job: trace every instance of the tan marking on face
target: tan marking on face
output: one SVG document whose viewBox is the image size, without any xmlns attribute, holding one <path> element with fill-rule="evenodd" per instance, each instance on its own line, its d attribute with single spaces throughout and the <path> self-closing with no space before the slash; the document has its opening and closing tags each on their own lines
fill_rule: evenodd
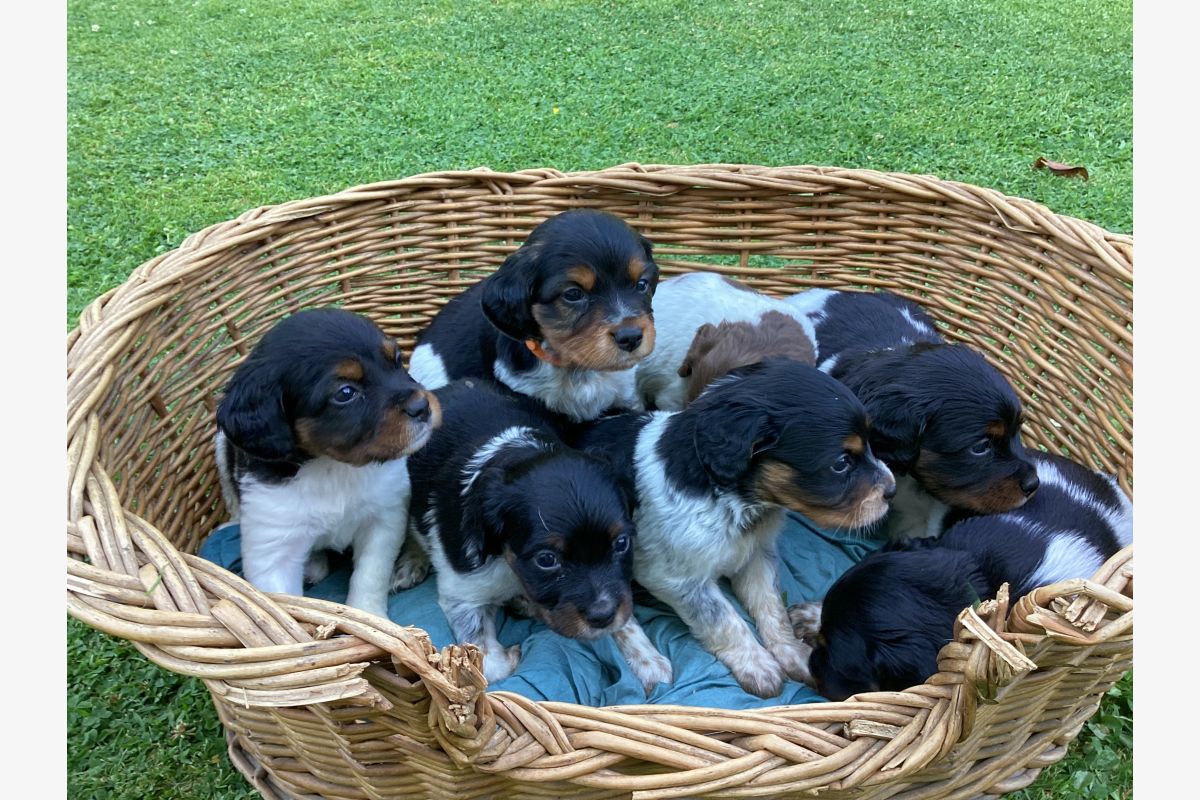
<svg viewBox="0 0 1200 800">
<path fill-rule="evenodd" d="M 351 359 L 344 359 L 335 366 L 334 375 L 341 380 L 355 382 L 361 382 L 365 376 L 364 368 L 359 360 Z"/>
<path fill-rule="evenodd" d="M 947 504 L 968 509 L 977 513 L 988 514 L 1002 513 L 1020 507 L 1028 500 L 1017 475 L 1006 476 L 968 489 L 947 486 L 946 472 L 941 469 L 941 459 L 938 454 L 928 450 L 921 450 L 913 474 L 926 490 L 937 499 Z"/>
<path fill-rule="evenodd" d="M 354 445 L 322 438 L 318 421 L 313 418 L 299 418 L 293 427 L 297 441 L 303 449 L 312 454 L 326 456 L 342 462 L 358 466 L 400 458 L 415 452 L 427 442 L 432 432 L 441 422 L 441 410 L 436 397 L 427 391 L 421 390 L 430 406 L 430 418 L 425 421 L 419 421 L 411 417 L 401 408 L 393 406 L 387 409 L 377 425 L 373 435 Z"/>
<path fill-rule="evenodd" d="M 1006 431 L 1005 424 L 1001 421 L 993 421 L 986 426 L 984 433 L 993 438 L 999 438 L 1003 437 Z"/>
<path fill-rule="evenodd" d="M 761 465 L 754 481 L 755 494 L 760 500 L 782 506 L 802 513 L 819 526 L 837 528 L 859 528 L 875 522 L 886 513 L 888 505 L 883 496 L 884 487 L 883 482 L 859 481 L 852 492 L 840 504 L 830 505 L 827 500 L 807 491 L 799 485 L 797 473 L 791 466 L 768 458 Z"/>
<path fill-rule="evenodd" d="M 595 285 L 596 279 L 596 274 L 590 267 L 584 266 L 577 266 L 566 270 L 565 275 L 586 292 L 591 292 Z"/>
<path fill-rule="evenodd" d="M 655 336 L 653 321 L 648 314 L 626 319 L 615 325 L 604 322 L 602 309 L 589 312 L 582 325 L 575 325 L 573 321 L 556 321 L 550 312 L 551 307 L 537 303 L 531 310 L 543 336 L 543 347 L 558 360 L 558 366 L 600 371 L 624 370 L 633 367 L 653 349 Z M 642 330 L 643 340 L 637 349 L 632 352 L 623 351 L 616 344 L 613 334 L 619 327 L 636 326 Z"/>
<path fill-rule="evenodd" d="M 611 524 L 608 532 L 610 540 L 614 540 L 620 536 L 624 531 L 625 527 L 622 521 L 618 520 Z"/>
<path fill-rule="evenodd" d="M 637 256 L 630 257 L 627 267 L 627 271 L 631 282 L 635 284 L 641 279 L 646 267 L 645 262 Z"/>
<path fill-rule="evenodd" d="M 865 451 L 865 445 L 863 440 L 858 434 L 853 434 L 843 439 L 843 448 L 848 452 L 856 456 L 861 456 Z"/>
</svg>

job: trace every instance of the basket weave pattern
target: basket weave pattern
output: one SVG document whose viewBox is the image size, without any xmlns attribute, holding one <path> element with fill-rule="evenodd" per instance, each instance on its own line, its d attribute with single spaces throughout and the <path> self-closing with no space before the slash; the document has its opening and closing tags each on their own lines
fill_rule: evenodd
<svg viewBox="0 0 1200 800">
<path fill-rule="evenodd" d="M 1118 554 L 1094 577 L 1041 588 L 1009 608 L 1005 596 L 962 613 L 954 640 L 941 651 L 938 674 L 908 692 L 863 694 L 850 701 L 747 711 L 646 705 L 600 709 L 487 692 L 474 647 L 433 648 L 426 634 L 328 601 L 262 593 L 238 577 L 193 555 L 202 537 L 223 519 L 212 446 L 215 405 L 226 380 L 262 333 L 283 315 L 314 305 L 335 304 L 371 317 L 409 349 L 415 335 L 448 299 L 492 270 L 545 218 L 571 208 L 602 208 L 623 217 L 655 243 L 655 258 L 666 274 L 701 269 L 722 272 L 775 295 L 812 287 L 890 289 L 924 304 L 951 339 L 977 347 L 1012 380 L 1028 411 L 1025 439 L 1114 474 L 1130 492 L 1132 469 L 1132 239 L 987 189 L 920 176 L 813 167 L 625 165 L 588 173 L 471 171 L 432 173 L 254 210 L 194 234 L 179 247 L 140 266 L 125 283 L 91 303 L 68 338 L 67 612 L 97 628 L 129 640 L 155 664 L 205 680 L 228 735 L 233 762 L 267 798 L 536 797 L 782 797 L 818 789 L 827 797 L 974 798 L 1019 789 L 1061 756 L 1108 688 L 1129 668 L 1132 651 L 1132 547 Z"/>
</svg>

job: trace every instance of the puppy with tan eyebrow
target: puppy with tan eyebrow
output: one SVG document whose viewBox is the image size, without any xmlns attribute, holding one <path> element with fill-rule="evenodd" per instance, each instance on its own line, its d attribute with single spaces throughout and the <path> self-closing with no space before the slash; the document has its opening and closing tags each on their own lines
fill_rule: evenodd
<svg viewBox="0 0 1200 800">
<path fill-rule="evenodd" d="M 776 541 L 787 509 L 799 511 L 821 526 L 856 528 L 873 523 L 883 515 L 896 486 L 890 472 L 870 451 L 867 416 L 859 400 L 843 385 L 812 367 L 786 359 L 769 359 L 720 377 L 681 412 L 625 413 L 594 422 L 581 433 L 575 444 L 609 459 L 637 499 L 634 521 L 639 532 L 634 547 L 634 578 L 659 599 L 671 606 L 702 644 L 722 662 L 745 690 L 762 698 L 779 695 L 785 677 L 808 682 L 808 648 L 794 637 L 778 590 Z M 717 585 L 722 576 L 730 579 L 733 592 L 754 620 L 761 643 Z M 627 650 L 649 647 L 649 641 L 638 641 Z"/>
<path fill-rule="evenodd" d="M 305 577 L 320 579 L 324 549 L 341 550 L 352 545 L 354 561 L 347 604 L 384 617 L 393 565 L 404 541 L 409 485 L 404 458 L 423 446 L 440 422 L 439 402 L 405 371 L 397 344 L 368 319 L 334 307 L 297 312 L 278 323 L 260 340 L 232 377 L 217 411 L 216 457 L 226 507 L 240 523 L 244 576 L 260 590 L 301 595 Z"/>
<path fill-rule="evenodd" d="M 599 211 L 583 209 L 566 211 L 541 223 L 496 272 L 450 301 L 420 335 L 410 364 L 413 376 L 433 390 L 461 377 L 497 381 L 515 392 L 536 398 L 551 410 L 578 422 L 593 419 L 610 408 L 641 408 L 634 391 L 634 367 L 655 348 L 655 326 L 650 303 L 659 277 L 650 242 L 617 216 Z"/>
</svg>

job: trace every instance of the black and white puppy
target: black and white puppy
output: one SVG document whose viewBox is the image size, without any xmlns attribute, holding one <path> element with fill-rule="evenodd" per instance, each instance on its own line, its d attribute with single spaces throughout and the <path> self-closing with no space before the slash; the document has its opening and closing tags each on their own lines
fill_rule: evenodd
<svg viewBox="0 0 1200 800">
<path fill-rule="evenodd" d="M 506 259 L 498 271 L 449 302 L 420 335 L 409 366 L 414 377 L 433 390 L 461 377 L 496 380 L 517 392 L 537 398 L 549 408 L 576 421 L 591 420 L 610 408 L 640 408 L 635 395 L 633 367 L 655 347 L 655 327 L 650 303 L 659 277 L 650 242 L 614 215 L 592 210 L 570 210 L 547 220 L 534 229 L 524 244 Z"/>
<path fill-rule="evenodd" d="M 720 274 L 695 271 L 659 282 L 654 300 L 657 337 L 655 348 L 636 368 L 636 380 L 639 397 L 646 407 L 661 410 L 680 410 L 703 390 L 714 372 L 725 366 L 740 366 L 773 356 L 784 356 L 812 364 L 812 326 L 806 315 L 783 300 L 765 295 Z M 716 358 L 707 367 L 698 369 L 697 345 Z M 712 353 L 713 348 L 727 352 Z"/>
<path fill-rule="evenodd" d="M 974 514 L 1000 513 L 1021 506 L 1038 490 L 1038 476 L 1019 434 L 1024 418 L 1021 402 L 1007 379 L 979 353 L 964 345 L 944 343 L 931 318 L 915 303 L 886 292 L 870 293 L 814 289 L 790 297 L 787 302 L 807 316 L 813 326 L 818 368 L 845 383 L 865 405 L 872 421 L 872 447 L 897 475 L 899 489 L 886 524 L 890 538 L 899 539 L 939 535 L 951 510 Z"/>
<path fill-rule="evenodd" d="M 409 529 L 429 554 L 436 572 L 439 602 L 458 641 L 478 645 L 484 656 L 484 675 L 492 683 L 510 675 L 520 661 L 519 645 L 505 650 L 496 639 L 495 616 L 498 607 L 515 598 L 559 635 L 587 640 L 615 633 L 619 644 L 630 636 L 646 639 L 633 616 L 630 584 L 635 528 L 631 518 L 630 497 L 623 493 L 605 461 L 566 447 L 546 421 L 546 410 L 534 401 L 484 381 L 463 379 L 437 391 L 445 422 L 424 449 L 407 460 L 413 487 Z M 630 665 L 648 688 L 671 677 L 670 664 L 660 656 L 657 660 L 640 659 Z"/>
<path fill-rule="evenodd" d="M 797 635 L 815 641 L 810 666 L 818 691 L 834 701 L 866 691 L 899 691 L 921 683 L 937 671 L 937 652 L 950 641 L 956 616 L 977 600 L 990 599 L 1006 581 L 1013 601 L 1037 587 L 1068 579 L 1091 577 L 1109 557 L 1132 542 L 1132 509 L 1129 500 L 1111 477 L 1096 473 L 1066 458 L 1037 452 L 1032 455 L 1042 485 L 1035 496 L 1018 509 L 996 515 L 970 517 L 954 525 L 938 540 L 925 539 L 895 544 L 852 567 L 831 588 L 821 604 L 797 604 L 788 610 Z"/>
<path fill-rule="evenodd" d="M 226 508 L 240 521 L 243 565 L 246 578 L 260 590 L 301 595 L 310 552 L 318 551 L 312 566 L 319 574 L 322 549 L 342 550 L 352 544 L 354 561 L 347 604 L 386 617 L 386 601 L 393 564 L 404 540 L 408 485 L 404 458 L 424 445 L 441 420 L 437 400 L 405 371 L 397 343 L 366 318 L 335 308 L 299 311 L 278 323 L 262 337 L 232 377 L 217 411 L 216 456 Z"/>
<path fill-rule="evenodd" d="M 611 459 L 636 492 L 634 578 L 655 596 L 672 607 L 705 647 L 727 666 L 744 690 L 764 698 L 779 694 L 785 676 L 807 682 L 808 647 L 794 637 L 778 590 L 776 541 L 787 508 L 799 511 L 821 526 L 859 528 L 883 516 L 896 484 L 890 472 L 870 451 L 868 420 L 863 406 L 845 386 L 814 368 L 786 359 L 771 359 L 735 370 L 715 382 L 682 412 L 629 413 L 599 420 L 582 433 L 578 444 Z M 731 579 L 733 592 L 755 622 L 762 644 L 718 587 L 720 577 Z"/>
</svg>

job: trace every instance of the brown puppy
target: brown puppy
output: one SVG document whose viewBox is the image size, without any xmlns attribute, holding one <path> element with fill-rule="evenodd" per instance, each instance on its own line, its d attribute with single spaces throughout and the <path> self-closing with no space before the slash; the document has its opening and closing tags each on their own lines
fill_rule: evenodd
<svg viewBox="0 0 1200 800">
<path fill-rule="evenodd" d="M 741 366 L 757 363 L 768 357 L 785 357 L 810 366 L 815 366 L 815 353 L 813 345 L 803 328 L 793 317 L 776 311 L 767 311 L 756 321 L 726 321 L 716 325 L 707 322 L 697 330 L 688 352 L 678 370 L 678 376 L 689 379 L 685 402 L 690 403 L 714 380 Z"/>
</svg>

